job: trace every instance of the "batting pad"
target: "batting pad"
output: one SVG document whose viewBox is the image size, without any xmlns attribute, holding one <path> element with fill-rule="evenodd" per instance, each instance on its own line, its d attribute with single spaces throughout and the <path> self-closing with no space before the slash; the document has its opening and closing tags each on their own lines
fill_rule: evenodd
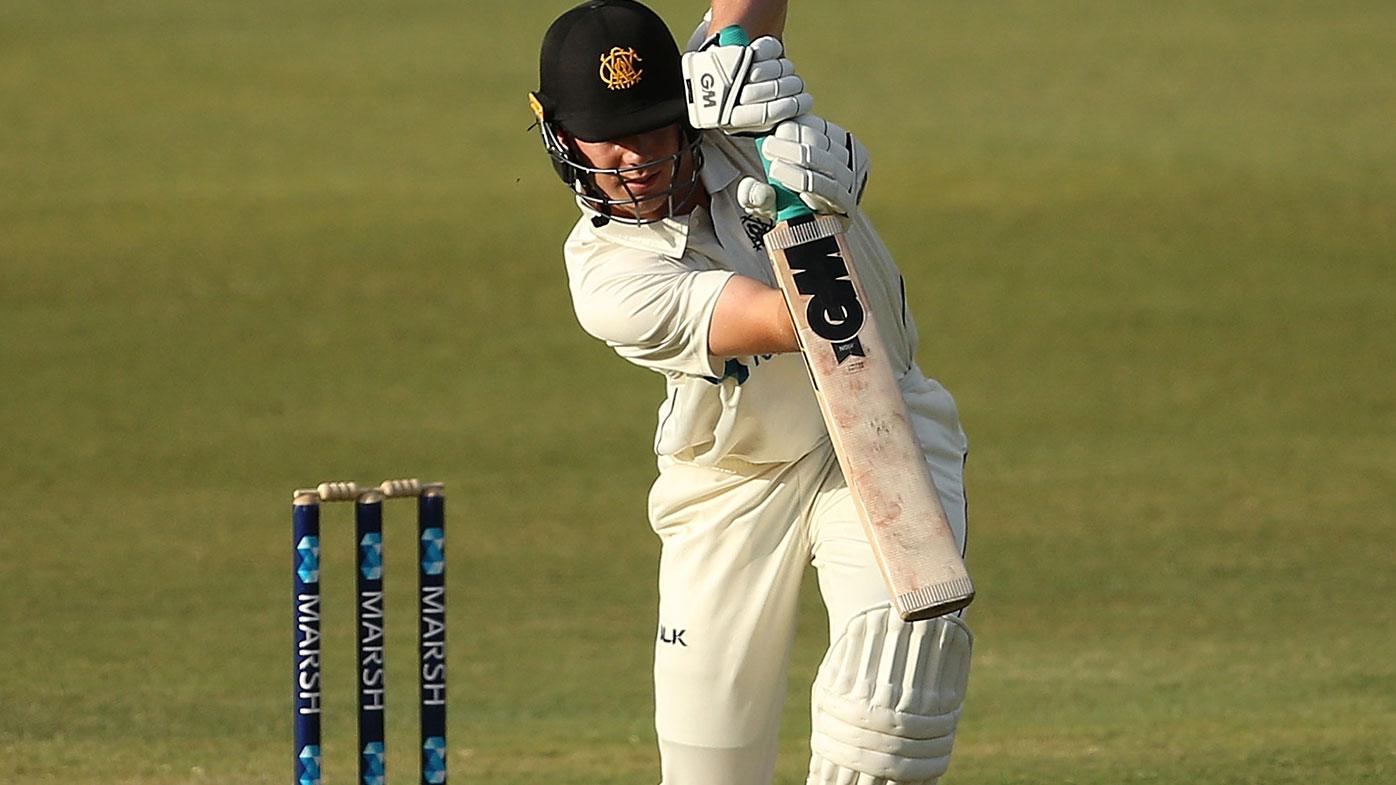
<svg viewBox="0 0 1396 785">
<path fill-rule="evenodd" d="M 888 603 L 865 610 L 853 618 L 822 661 L 812 692 L 812 757 L 807 785 L 932 785 L 947 770 L 960 710 L 966 693 L 973 636 L 964 622 L 952 615 L 919 622 L 904 622 Z"/>
</svg>

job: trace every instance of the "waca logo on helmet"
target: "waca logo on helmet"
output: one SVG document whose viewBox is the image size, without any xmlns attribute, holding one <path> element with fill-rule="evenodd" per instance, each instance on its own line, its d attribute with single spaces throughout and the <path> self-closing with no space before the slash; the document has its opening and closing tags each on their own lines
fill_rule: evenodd
<svg viewBox="0 0 1396 785">
<path fill-rule="evenodd" d="M 610 51 L 601 55 L 599 73 L 601 79 L 610 90 L 626 89 L 634 86 L 640 82 L 644 70 L 635 67 L 642 59 L 634 48 L 612 47 Z"/>
</svg>

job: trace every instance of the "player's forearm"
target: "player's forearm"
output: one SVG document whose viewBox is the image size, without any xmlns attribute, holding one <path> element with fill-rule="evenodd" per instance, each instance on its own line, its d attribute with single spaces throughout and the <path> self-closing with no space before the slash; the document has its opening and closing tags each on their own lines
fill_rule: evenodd
<svg viewBox="0 0 1396 785">
<path fill-rule="evenodd" d="M 787 4 L 786 0 L 711 0 L 712 18 L 708 30 L 714 33 L 734 24 L 740 25 L 752 40 L 767 34 L 778 38 L 782 36 L 786 17 Z"/>
<path fill-rule="evenodd" d="M 709 353 L 718 357 L 737 357 L 772 354 L 799 351 L 799 346 L 793 323 L 781 292 L 757 280 L 735 274 L 729 280 L 718 298 L 709 328 Z"/>
</svg>

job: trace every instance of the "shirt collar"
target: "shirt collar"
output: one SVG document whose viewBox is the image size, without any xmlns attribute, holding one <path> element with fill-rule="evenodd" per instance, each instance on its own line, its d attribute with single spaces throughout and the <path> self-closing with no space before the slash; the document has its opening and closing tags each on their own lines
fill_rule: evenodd
<svg viewBox="0 0 1396 785">
<path fill-rule="evenodd" d="M 579 197 L 577 203 L 583 214 L 582 221 L 591 225 L 593 234 L 600 239 L 633 249 L 660 254 L 675 259 L 683 257 L 687 242 L 689 215 L 666 218 L 656 222 L 637 224 L 607 218 Z"/>
<path fill-rule="evenodd" d="M 716 194 L 729 186 L 733 181 L 737 179 L 740 173 L 736 166 L 718 146 L 709 142 L 710 137 L 705 135 L 702 147 L 704 161 L 700 176 L 709 194 Z"/>
<path fill-rule="evenodd" d="M 607 220 L 598 226 L 598 219 L 604 220 L 604 216 L 579 197 L 577 203 L 583 214 L 583 220 L 591 223 L 596 237 L 630 248 L 662 254 L 675 259 L 681 258 L 686 250 L 691 214 L 663 219 L 657 222 L 640 225 L 616 220 Z M 705 137 L 702 143 L 703 166 L 699 174 L 704 188 L 710 196 L 719 193 L 737 179 L 739 172 L 735 165 Z"/>
</svg>

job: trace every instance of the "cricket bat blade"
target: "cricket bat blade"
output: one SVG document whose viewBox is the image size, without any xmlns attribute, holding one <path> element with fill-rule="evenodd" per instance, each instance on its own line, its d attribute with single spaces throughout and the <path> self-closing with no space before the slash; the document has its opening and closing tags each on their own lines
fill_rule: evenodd
<svg viewBox="0 0 1396 785">
<path fill-rule="evenodd" d="M 781 221 L 765 237 L 766 248 L 795 326 L 829 433 L 856 507 L 900 617 L 909 621 L 932 618 L 959 610 L 973 601 L 974 589 L 953 535 L 864 290 L 844 238 L 840 217 L 804 215 Z"/>
</svg>

